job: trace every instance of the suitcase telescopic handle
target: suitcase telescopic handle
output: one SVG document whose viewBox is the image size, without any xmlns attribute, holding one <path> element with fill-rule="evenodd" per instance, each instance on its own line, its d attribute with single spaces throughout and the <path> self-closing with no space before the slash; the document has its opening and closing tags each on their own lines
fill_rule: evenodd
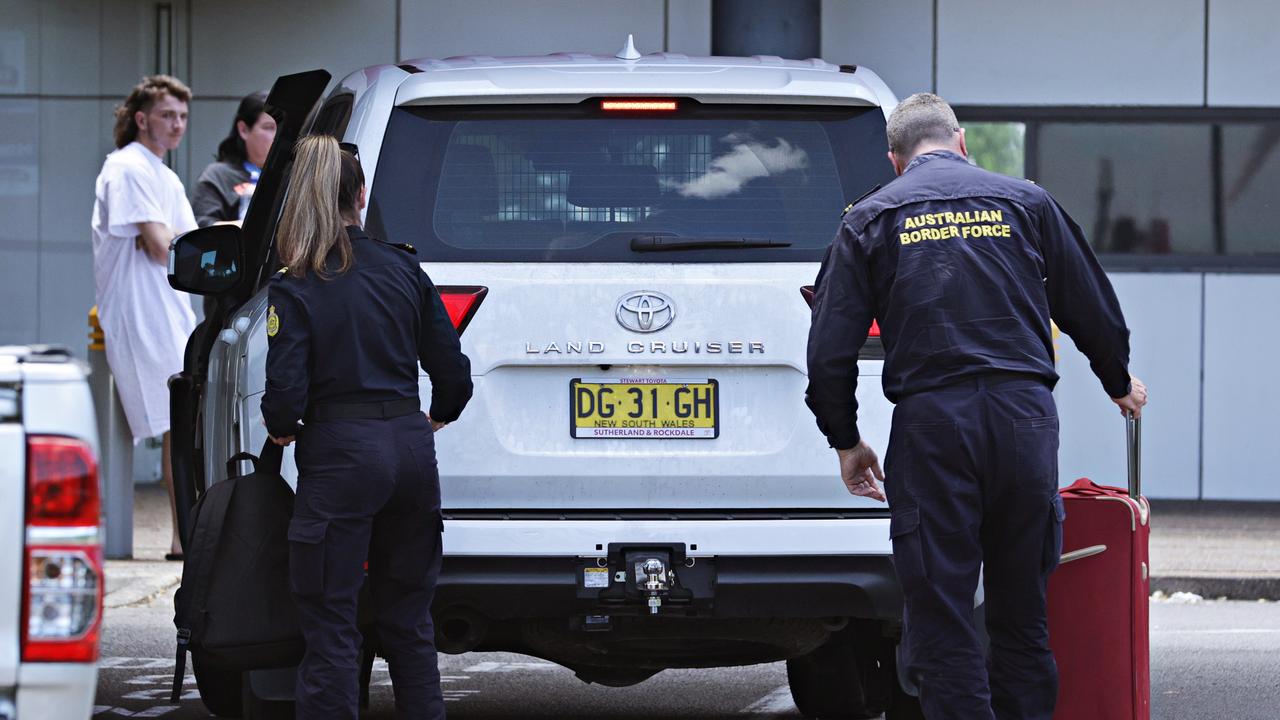
<svg viewBox="0 0 1280 720">
<path fill-rule="evenodd" d="M 1135 417 L 1133 412 L 1126 413 L 1128 476 L 1128 489 L 1130 497 L 1136 500 L 1141 497 L 1141 417 Z"/>
</svg>

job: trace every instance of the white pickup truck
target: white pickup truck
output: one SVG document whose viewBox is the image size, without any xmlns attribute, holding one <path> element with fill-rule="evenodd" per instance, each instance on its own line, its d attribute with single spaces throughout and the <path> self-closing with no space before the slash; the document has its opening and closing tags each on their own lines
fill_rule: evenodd
<svg viewBox="0 0 1280 720">
<path fill-rule="evenodd" d="M 91 716 L 95 691 L 104 581 L 102 551 L 99 538 L 100 502 L 97 467 L 98 441 L 91 397 L 83 368 L 66 351 L 53 348 L 0 346 L 0 714 L 0 720 L 82 720 Z"/>
</svg>

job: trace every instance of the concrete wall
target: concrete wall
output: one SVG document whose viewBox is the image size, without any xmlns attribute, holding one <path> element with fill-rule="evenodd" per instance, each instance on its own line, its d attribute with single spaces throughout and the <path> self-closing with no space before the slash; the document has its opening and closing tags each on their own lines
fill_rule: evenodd
<svg viewBox="0 0 1280 720">
<path fill-rule="evenodd" d="M 195 91 L 188 139 L 170 161 L 188 186 L 211 157 L 242 94 L 268 87 L 276 75 L 322 66 L 339 76 L 365 65 L 423 56 L 535 54 L 568 50 L 613 53 L 632 32 L 641 51 L 711 52 L 711 0 L 577 0 L 444 2 L 436 0 L 154 2 L 150 0 L 0 0 L 0 182 L 0 343 L 55 342 L 84 353 L 85 313 L 94 302 L 89 228 L 94 178 L 110 146 L 111 110 L 141 75 L 170 68 Z M 960 105 L 1280 106 L 1280 47 L 1270 30 L 1280 24 L 1280 4 L 1262 0 L 1156 0 L 1053 2 L 1046 0 L 822 0 L 821 55 L 832 62 L 865 65 L 879 72 L 900 96 L 931 89 Z M 1134 370 L 1153 386 L 1153 403 L 1146 427 L 1146 487 L 1157 497 L 1280 498 L 1280 483 L 1274 482 L 1279 451 L 1266 418 L 1280 399 L 1280 383 L 1269 364 L 1280 348 L 1269 313 L 1280 301 L 1278 276 L 1116 273 L 1112 276 L 1134 330 Z M 1060 400 L 1063 417 L 1063 479 L 1084 475 L 1119 484 L 1124 482 L 1122 422 L 1068 338 L 1062 338 Z M 157 7 L 172 9 L 172 58 L 157 57 Z M 1068 198 L 1073 188 L 1049 188 Z"/>
</svg>

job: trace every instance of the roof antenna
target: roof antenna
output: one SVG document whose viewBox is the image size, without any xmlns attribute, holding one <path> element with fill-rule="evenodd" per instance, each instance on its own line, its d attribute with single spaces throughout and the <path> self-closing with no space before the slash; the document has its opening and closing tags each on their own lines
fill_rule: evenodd
<svg viewBox="0 0 1280 720">
<path fill-rule="evenodd" d="M 628 34 L 627 40 L 625 46 L 614 57 L 625 60 L 636 60 L 641 59 L 641 55 L 636 48 L 634 42 L 632 34 Z"/>
</svg>

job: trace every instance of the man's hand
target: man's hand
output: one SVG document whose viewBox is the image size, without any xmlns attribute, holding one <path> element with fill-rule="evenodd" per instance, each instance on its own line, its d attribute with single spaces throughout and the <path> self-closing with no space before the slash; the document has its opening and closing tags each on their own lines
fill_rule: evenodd
<svg viewBox="0 0 1280 720">
<path fill-rule="evenodd" d="M 288 436 L 279 438 L 273 437 L 269 435 L 270 440 L 275 444 L 282 447 L 292 444 L 295 440 L 295 436 Z"/>
<path fill-rule="evenodd" d="M 1113 402 L 1120 407 L 1121 413 L 1127 417 L 1130 412 L 1136 419 L 1141 417 L 1142 408 L 1147 402 L 1148 395 L 1146 386 L 1137 378 L 1131 375 L 1131 386 L 1129 394 L 1120 398 L 1112 398 Z"/>
<path fill-rule="evenodd" d="M 429 413 L 424 413 L 431 425 L 433 432 L 438 432 L 448 424 L 444 422 L 436 421 L 430 417 Z"/>
<path fill-rule="evenodd" d="M 877 481 L 883 481 L 884 477 L 876 453 L 864 441 L 860 441 L 854 448 L 838 450 L 842 480 L 851 494 L 857 496 L 868 497 L 883 502 L 886 498 Z"/>
<path fill-rule="evenodd" d="M 143 222 L 138 224 L 139 234 L 135 241 L 136 246 L 145 252 L 151 260 L 159 264 L 167 266 L 169 246 L 175 235 L 168 225 L 158 222 Z"/>
</svg>

